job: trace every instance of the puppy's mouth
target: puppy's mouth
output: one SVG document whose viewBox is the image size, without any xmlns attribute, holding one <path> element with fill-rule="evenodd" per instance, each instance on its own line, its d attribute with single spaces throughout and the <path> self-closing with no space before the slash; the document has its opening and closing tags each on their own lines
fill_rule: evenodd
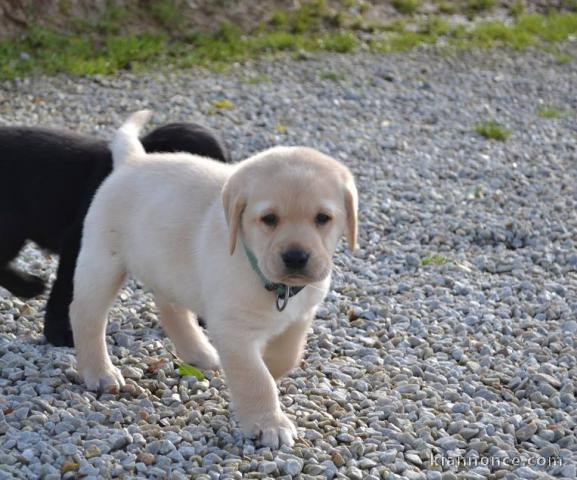
<svg viewBox="0 0 577 480">
<path fill-rule="evenodd" d="M 299 274 L 290 274 L 282 277 L 279 282 L 289 286 L 302 286 L 315 281 L 314 279 L 307 275 Z"/>
<path fill-rule="evenodd" d="M 304 286 L 309 284 L 318 282 L 324 280 L 328 274 L 330 270 L 320 272 L 322 273 L 318 275 L 312 275 L 304 273 L 289 273 L 280 277 L 278 283 L 282 283 L 289 286 Z"/>
</svg>

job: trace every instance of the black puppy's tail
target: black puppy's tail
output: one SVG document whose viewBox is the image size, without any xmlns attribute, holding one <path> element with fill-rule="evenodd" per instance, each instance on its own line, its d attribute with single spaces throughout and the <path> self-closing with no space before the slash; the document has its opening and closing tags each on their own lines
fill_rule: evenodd
<svg viewBox="0 0 577 480">
<path fill-rule="evenodd" d="M 140 132 L 152 115 L 152 112 L 148 110 L 142 110 L 133 113 L 115 133 L 110 146 L 112 154 L 114 168 L 117 168 L 131 159 L 140 156 L 144 156 L 146 153 L 139 138 Z"/>
</svg>

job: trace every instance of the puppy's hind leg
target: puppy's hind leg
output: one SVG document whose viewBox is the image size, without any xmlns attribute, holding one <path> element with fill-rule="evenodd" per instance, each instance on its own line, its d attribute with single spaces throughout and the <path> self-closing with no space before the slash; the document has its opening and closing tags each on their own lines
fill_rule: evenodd
<svg viewBox="0 0 577 480">
<path fill-rule="evenodd" d="M 165 332 L 170 338 L 175 345 L 178 356 L 184 361 L 201 368 L 215 370 L 220 368 L 220 361 L 217 353 L 202 330 L 193 314 L 189 311 L 179 306 L 172 304 L 160 296 L 155 295 L 155 301 L 160 313 L 160 322 Z"/>
<path fill-rule="evenodd" d="M 0 236 L 0 285 L 8 290 L 14 295 L 24 298 L 30 298 L 41 294 L 45 288 L 44 281 L 40 278 L 21 271 L 17 270 L 8 263 L 15 258 L 25 243 L 25 238 L 18 233 L 10 230 L 14 222 L 10 222 L 10 218 L 1 218 L 0 223 L 5 229 Z M 19 228 L 15 227 L 16 231 Z"/>
<path fill-rule="evenodd" d="M 74 278 L 74 291 L 73 300 L 70 306 L 70 318 L 77 358 L 78 370 L 89 389 L 95 390 L 116 391 L 125 383 L 120 372 L 112 363 L 108 354 L 105 338 L 107 314 L 125 277 L 125 273 L 120 263 L 111 253 L 93 245 L 85 245 L 81 250 Z"/>
</svg>

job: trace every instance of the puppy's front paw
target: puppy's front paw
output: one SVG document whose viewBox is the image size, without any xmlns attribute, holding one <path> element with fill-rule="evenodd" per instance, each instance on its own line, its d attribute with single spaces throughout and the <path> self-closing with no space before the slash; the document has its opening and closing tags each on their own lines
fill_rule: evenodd
<svg viewBox="0 0 577 480">
<path fill-rule="evenodd" d="M 294 446 L 294 440 L 297 436 L 296 428 L 290 419 L 281 411 L 269 416 L 264 416 L 246 424 L 243 428 L 245 435 L 259 439 L 260 443 L 265 446 L 276 449 L 283 445 Z"/>
<path fill-rule="evenodd" d="M 184 361 L 201 369 L 214 370 L 218 370 L 221 368 L 219 355 L 214 347 L 208 342 L 205 343 L 194 345 L 187 351 L 183 351 L 177 350 L 178 356 Z"/>
<path fill-rule="evenodd" d="M 124 379 L 119 369 L 110 364 L 100 369 L 92 366 L 86 368 L 80 369 L 79 373 L 84 380 L 89 390 L 117 394 L 125 384 Z"/>
</svg>

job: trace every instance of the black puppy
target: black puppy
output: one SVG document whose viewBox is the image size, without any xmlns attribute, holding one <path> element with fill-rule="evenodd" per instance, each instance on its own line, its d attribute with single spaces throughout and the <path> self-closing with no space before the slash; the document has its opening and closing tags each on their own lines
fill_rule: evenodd
<svg viewBox="0 0 577 480">
<path fill-rule="evenodd" d="M 112 158 L 106 141 L 92 137 L 59 130 L 19 127 L 0 127 L 0 285 L 15 295 L 26 298 L 38 295 L 45 289 L 41 278 L 17 270 L 8 263 L 15 258 L 26 241 L 30 240 L 42 247 L 61 255 L 57 275 L 47 303 L 44 330 L 47 341 L 58 346 L 74 346 L 68 313 L 73 293 L 73 276 L 80 247 L 84 219 L 95 191 L 112 169 Z M 222 142 L 212 133 L 202 126 L 188 123 L 175 123 L 159 127 L 141 140 L 147 152 L 187 152 L 227 162 L 230 156 Z"/>
</svg>

